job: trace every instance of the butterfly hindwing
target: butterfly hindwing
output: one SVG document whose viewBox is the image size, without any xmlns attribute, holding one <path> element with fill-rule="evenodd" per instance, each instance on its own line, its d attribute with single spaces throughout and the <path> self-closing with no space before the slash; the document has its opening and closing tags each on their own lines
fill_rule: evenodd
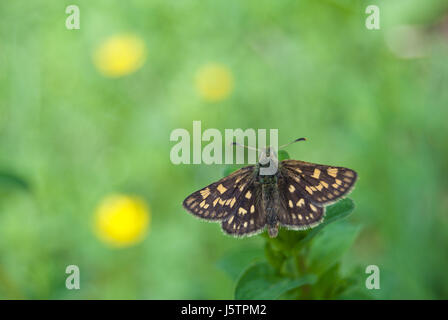
<svg viewBox="0 0 448 320">
<path fill-rule="evenodd" d="M 308 195 L 299 189 L 296 182 L 290 176 L 281 176 L 278 181 L 280 200 L 280 206 L 278 216 L 280 224 L 291 229 L 305 229 L 310 228 L 318 224 L 323 220 L 325 213 L 325 208 L 313 203 Z"/>
<path fill-rule="evenodd" d="M 261 205 L 262 193 L 261 187 L 258 183 L 252 182 L 244 191 L 237 200 L 234 210 L 226 219 L 222 221 L 222 228 L 225 233 L 235 236 L 240 237 L 252 235 L 261 232 L 264 228 L 266 224 L 266 220 L 264 216 L 264 212 Z"/>
<path fill-rule="evenodd" d="M 281 175 L 287 177 L 291 181 L 291 185 L 307 197 L 313 203 L 320 206 L 327 205 L 334 202 L 347 195 L 352 189 L 357 179 L 357 173 L 353 170 L 347 168 L 315 164 L 307 162 L 295 160 L 285 160 L 281 162 Z"/>
<path fill-rule="evenodd" d="M 253 176 L 254 166 L 247 166 L 236 171 L 228 176 L 197 191 L 188 196 L 183 202 L 184 208 L 191 213 L 196 216 L 203 219 L 215 221 L 224 220 L 228 218 L 235 210 L 237 202 L 240 196 L 253 180 Z"/>
</svg>

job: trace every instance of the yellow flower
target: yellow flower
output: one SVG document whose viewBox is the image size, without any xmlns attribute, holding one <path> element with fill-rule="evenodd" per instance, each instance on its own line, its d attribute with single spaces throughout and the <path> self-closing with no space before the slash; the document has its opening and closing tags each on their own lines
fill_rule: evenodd
<svg viewBox="0 0 448 320">
<path fill-rule="evenodd" d="M 223 100 L 229 96 L 233 90 L 234 82 L 232 74 L 230 70 L 226 66 L 214 63 L 210 63 L 205 65 L 199 69 L 196 75 L 196 88 L 200 96 L 205 100 L 211 102 L 215 102 Z"/>
<path fill-rule="evenodd" d="M 150 213 L 144 201 L 141 198 L 124 195 L 112 195 L 105 198 L 99 205 L 96 211 L 95 218 L 95 228 L 99 238 L 108 244 L 117 247 L 123 247 L 132 245 L 142 241 L 146 234 L 150 220 Z"/>
<path fill-rule="evenodd" d="M 119 77 L 133 73 L 137 70 L 144 64 L 146 56 L 146 49 L 143 40 L 135 35 L 124 34 L 113 36 L 106 40 L 97 47 L 93 54 L 93 61 L 96 67 L 104 76 L 111 77 Z"/>
</svg>

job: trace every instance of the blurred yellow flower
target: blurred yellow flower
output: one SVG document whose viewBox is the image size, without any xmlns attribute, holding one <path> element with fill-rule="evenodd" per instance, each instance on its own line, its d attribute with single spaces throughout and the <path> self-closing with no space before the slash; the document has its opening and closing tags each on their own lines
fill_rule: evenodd
<svg viewBox="0 0 448 320">
<path fill-rule="evenodd" d="M 146 235 L 150 219 L 150 213 L 148 208 L 143 200 L 139 198 L 125 195 L 111 195 L 102 200 L 96 211 L 95 218 L 95 228 L 99 238 L 108 244 L 117 247 L 126 247 L 140 242 Z"/>
<path fill-rule="evenodd" d="M 211 102 L 215 102 L 223 100 L 229 96 L 233 90 L 234 85 L 234 81 L 233 76 L 230 70 L 225 66 L 220 64 L 214 63 L 210 63 L 205 65 L 199 69 L 196 75 L 196 88 L 200 96 L 205 100 Z"/>
<path fill-rule="evenodd" d="M 96 67 L 104 76 L 111 77 L 119 77 L 133 73 L 137 70 L 144 64 L 146 57 L 146 50 L 145 45 L 142 39 L 135 35 L 125 34 L 121 35 L 116 35 L 109 38 L 99 45 L 93 53 L 93 61 Z"/>
</svg>

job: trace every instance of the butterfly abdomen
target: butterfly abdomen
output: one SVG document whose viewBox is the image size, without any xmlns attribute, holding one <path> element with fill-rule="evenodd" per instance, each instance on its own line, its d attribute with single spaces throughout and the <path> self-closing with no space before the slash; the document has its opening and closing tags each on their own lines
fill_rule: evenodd
<svg viewBox="0 0 448 320">
<path fill-rule="evenodd" d="M 262 203 L 263 209 L 265 213 L 268 232 L 270 237 L 276 237 L 278 233 L 279 222 L 278 221 L 278 213 L 280 202 L 277 180 L 277 176 L 273 176 L 260 176 L 260 182 L 262 186 Z"/>
</svg>

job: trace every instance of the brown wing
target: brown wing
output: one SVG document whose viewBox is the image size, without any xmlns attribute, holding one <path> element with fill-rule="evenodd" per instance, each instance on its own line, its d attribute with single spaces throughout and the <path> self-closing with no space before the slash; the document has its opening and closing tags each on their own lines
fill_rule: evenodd
<svg viewBox="0 0 448 320">
<path fill-rule="evenodd" d="M 297 182 L 287 172 L 280 176 L 278 182 L 280 198 L 280 205 L 278 217 L 281 225 L 291 229 L 295 229 L 299 230 L 304 229 L 311 228 L 322 222 L 325 215 L 325 208 L 312 202 L 308 194 L 304 193 L 297 185 Z"/>
<path fill-rule="evenodd" d="M 330 204 L 344 197 L 352 190 L 357 179 L 357 173 L 353 170 L 342 167 L 331 166 L 316 164 L 295 160 L 285 160 L 281 162 L 280 168 L 282 176 L 288 177 L 288 189 L 300 191 L 300 194 L 309 199 L 315 205 L 321 206 Z"/>
<path fill-rule="evenodd" d="M 244 191 L 238 199 L 234 208 L 234 212 L 222 222 L 222 228 L 225 233 L 238 237 L 250 236 L 261 232 L 264 230 L 266 223 L 266 218 L 263 209 L 262 211 L 261 201 L 262 197 L 260 184 L 255 182 L 250 184 L 248 188 L 244 190 Z"/>
<path fill-rule="evenodd" d="M 254 166 L 247 166 L 236 171 L 228 176 L 197 191 L 188 196 L 183 202 L 183 205 L 185 209 L 197 217 L 208 220 L 217 221 L 224 220 L 230 217 L 238 206 L 237 205 L 241 196 L 253 181 L 254 171 Z"/>
</svg>

